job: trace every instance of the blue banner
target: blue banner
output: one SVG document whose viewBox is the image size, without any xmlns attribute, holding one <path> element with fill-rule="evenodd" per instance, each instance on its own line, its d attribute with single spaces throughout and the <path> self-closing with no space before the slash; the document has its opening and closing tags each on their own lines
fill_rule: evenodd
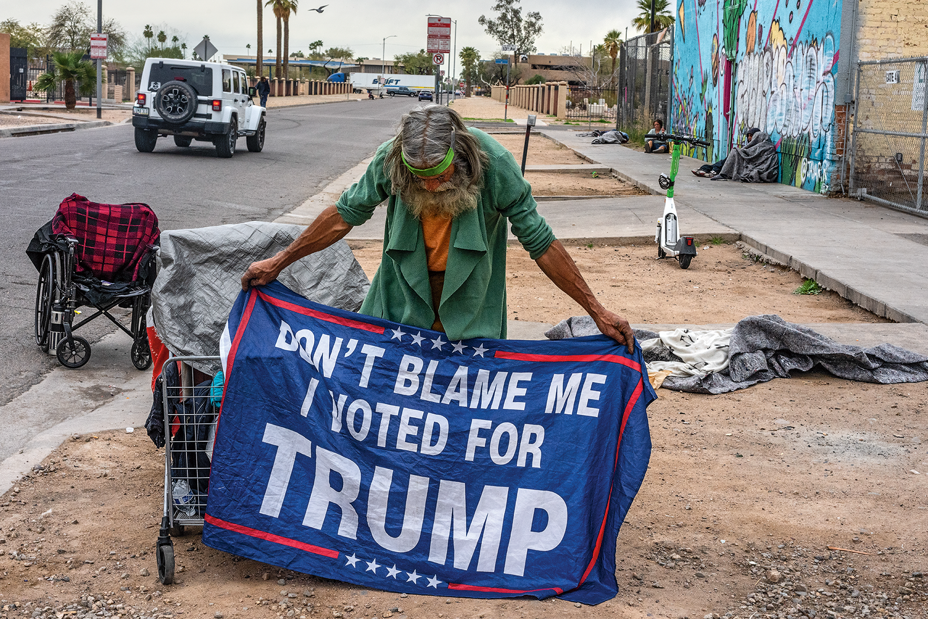
<svg viewBox="0 0 928 619">
<path fill-rule="evenodd" d="M 648 382 L 640 347 L 633 356 L 604 336 L 549 342 L 479 339 L 451 342 L 442 333 L 411 327 L 314 304 L 276 283 L 239 295 L 229 320 L 225 365 L 227 382 L 216 436 L 203 541 L 213 548 L 292 570 L 385 590 L 420 594 L 477 597 L 553 596 L 593 604 L 612 598 L 618 591 L 614 574 L 617 533 L 647 470 L 651 446 L 645 409 L 656 397 Z"/>
</svg>

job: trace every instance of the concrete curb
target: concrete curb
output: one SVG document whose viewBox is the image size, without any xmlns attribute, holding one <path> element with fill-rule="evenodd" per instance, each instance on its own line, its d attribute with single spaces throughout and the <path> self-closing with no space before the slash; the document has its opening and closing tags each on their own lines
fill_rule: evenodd
<svg viewBox="0 0 928 619">
<path fill-rule="evenodd" d="M 114 125 L 111 121 L 102 121 L 97 121 L 74 123 L 31 125 L 6 129 L 0 129 L 0 138 L 19 137 L 65 132 L 104 127 Z"/>
</svg>

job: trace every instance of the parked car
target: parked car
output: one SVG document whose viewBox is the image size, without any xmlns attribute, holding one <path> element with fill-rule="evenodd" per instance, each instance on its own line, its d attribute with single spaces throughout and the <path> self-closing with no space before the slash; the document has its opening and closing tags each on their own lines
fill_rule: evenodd
<svg viewBox="0 0 928 619">
<path fill-rule="evenodd" d="M 193 140 L 212 142 L 220 158 L 228 158 L 234 155 L 238 138 L 246 137 L 247 149 L 252 152 L 260 152 L 264 146 L 266 130 L 266 110 L 252 101 L 256 89 L 249 87 L 244 70 L 227 64 L 164 58 L 148 58 L 142 72 L 140 89 L 137 93 L 132 118 L 135 134 L 135 145 L 140 152 L 153 152 L 159 137 L 173 136 L 175 145 L 182 148 L 189 147 Z"/>
<path fill-rule="evenodd" d="M 429 101 L 433 101 L 433 95 L 431 91 L 420 91 L 418 95 L 418 101 L 428 100 Z"/>
<path fill-rule="evenodd" d="M 392 97 L 398 95 L 403 95 L 407 96 L 412 97 L 416 95 L 416 91 L 412 90 L 405 86 L 401 86 L 393 89 L 388 89 L 388 94 Z"/>
</svg>

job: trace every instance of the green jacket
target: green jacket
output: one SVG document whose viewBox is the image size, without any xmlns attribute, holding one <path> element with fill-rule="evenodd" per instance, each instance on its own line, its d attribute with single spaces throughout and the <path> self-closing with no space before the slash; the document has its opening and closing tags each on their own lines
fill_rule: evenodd
<svg viewBox="0 0 928 619">
<path fill-rule="evenodd" d="M 452 225 L 447 266 L 438 314 L 449 338 L 455 340 L 480 337 L 505 339 L 507 330 L 506 280 L 507 218 L 513 232 L 533 259 L 540 257 L 555 239 L 552 230 L 537 212 L 530 185 L 523 177 L 514 157 L 490 136 L 476 129 L 469 129 L 489 157 L 477 208 L 455 217 Z M 362 178 L 342 194 L 336 206 L 343 219 L 352 226 L 361 225 L 371 217 L 376 206 L 387 200 L 387 214 L 382 261 L 359 312 L 415 327 L 430 328 L 434 319 L 421 221 L 411 215 L 399 196 L 392 195 L 390 181 L 384 170 L 384 161 L 390 145 L 390 141 L 380 146 Z"/>
</svg>

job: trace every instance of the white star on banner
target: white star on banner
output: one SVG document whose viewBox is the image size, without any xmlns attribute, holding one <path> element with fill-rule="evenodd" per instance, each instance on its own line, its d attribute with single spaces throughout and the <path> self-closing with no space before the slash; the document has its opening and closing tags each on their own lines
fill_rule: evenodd
<svg viewBox="0 0 928 619">
<path fill-rule="evenodd" d="M 474 355 L 472 356 L 478 356 L 478 355 L 483 358 L 484 357 L 484 353 L 488 351 L 490 349 L 485 348 L 481 343 L 479 346 L 474 348 Z"/>
<path fill-rule="evenodd" d="M 447 343 L 441 338 L 440 334 L 436 339 L 430 340 L 433 344 L 432 348 L 435 349 L 436 347 L 439 351 L 440 350 L 442 349 L 443 345 Z"/>
<path fill-rule="evenodd" d="M 350 556 L 346 557 L 347 561 L 346 566 L 349 565 L 353 567 L 355 567 L 355 565 L 360 559 L 356 557 L 354 553 Z"/>
<path fill-rule="evenodd" d="M 393 337 L 392 335 L 391 340 L 396 339 L 398 339 L 401 343 L 402 341 L 402 337 L 408 333 L 403 332 L 399 327 L 395 329 L 392 329 Z"/>
<path fill-rule="evenodd" d="M 467 347 L 463 345 L 462 341 L 458 341 L 457 343 L 452 343 L 453 348 L 453 352 L 458 352 L 456 353 L 464 354 L 464 351 Z"/>
<path fill-rule="evenodd" d="M 418 575 L 415 570 L 411 573 L 407 572 L 407 576 L 408 576 L 407 582 L 412 582 L 417 585 L 417 579 L 422 575 Z"/>
<path fill-rule="evenodd" d="M 415 335 L 410 334 L 413 340 L 413 344 L 419 345 L 421 347 L 421 343 L 425 338 L 421 336 L 421 332 L 420 332 Z"/>
<path fill-rule="evenodd" d="M 376 559 L 372 559 L 372 561 L 368 562 L 366 562 L 368 567 L 367 567 L 366 571 L 370 571 L 374 573 L 376 576 L 377 570 L 380 566 L 381 567 L 376 561 Z"/>
<path fill-rule="evenodd" d="M 390 577 L 396 579 L 396 575 L 401 571 L 397 569 L 395 563 L 392 568 L 387 567 L 388 573 L 385 577 Z"/>
<path fill-rule="evenodd" d="M 436 588 L 437 590 L 439 584 L 443 583 L 441 582 L 443 581 L 438 580 L 436 575 L 431 578 L 427 579 L 428 581 L 428 587 Z"/>
</svg>

